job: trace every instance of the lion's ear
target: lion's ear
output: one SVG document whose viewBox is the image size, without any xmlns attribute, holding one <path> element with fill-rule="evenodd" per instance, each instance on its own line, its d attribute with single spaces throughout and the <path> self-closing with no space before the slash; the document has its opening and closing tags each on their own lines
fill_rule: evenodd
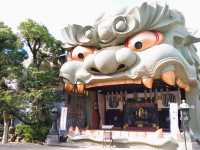
<svg viewBox="0 0 200 150">
<path fill-rule="evenodd" d="M 200 38 L 195 37 L 191 35 L 183 36 L 176 36 L 178 35 L 174 36 L 174 43 L 179 44 L 177 45 L 181 45 L 181 44 L 186 46 L 189 45 L 193 44 L 194 43 L 200 42 Z"/>
<path fill-rule="evenodd" d="M 189 36 L 185 37 L 184 41 L 184 45 L 189 45 L 195 43 L 200 42 L 200 38 L 195 37 L 191 35 L 187 35 Z"/>
</svg>

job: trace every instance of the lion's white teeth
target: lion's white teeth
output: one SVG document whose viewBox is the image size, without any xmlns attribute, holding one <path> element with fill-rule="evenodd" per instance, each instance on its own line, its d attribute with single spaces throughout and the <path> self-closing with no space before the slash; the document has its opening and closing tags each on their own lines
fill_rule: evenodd
<svg viewBox="0 0 200 150">
<path fill-rule="evenodd" d="M 77 84 L 75 85 L 68 82 L 66 84 L 65 82 L 64 88 L 67 93 L 77 92 L 75 93 L 83 95 L 85 91 L 85 85 L 83 84 Z"/>
<path fill-rule="evenodd" d="M 179 77 L 176 81 L 176 84 L 181 88 L 183 88 L 186 92 L 190 91 L 190 86 L 189 85 L 184 83 Z"/>
<path fill-rule="evenodd" d="M 175 86 L 175 75 L 174 71 L 167 71 L 169 72 L 165 72 L 161 74 L 161 79 L 166 83 L 173 86 L 174 84 Z"/>
<path fill-rule="evenodd" d="M 143 78 L 142 81 L 145 87 L 150 88 L 152 88 L 153 83 L 153 79 L 151 78 Z"/>
<path fill-rule="evenodd" d="M 72 84 L 68 82 L 66 82 L 64 86 L 64 88 L 67 93 L 71 93 L 73 90 L 74 89 L 73 84 Z"/>
<path fill-rule="evenodd" d="M 79 84 L 75 85 L 77 86 L 77 92 L 78 94 L 82 94 L 83 95 L 85 91 L 85 84 Z"/>
</svg>

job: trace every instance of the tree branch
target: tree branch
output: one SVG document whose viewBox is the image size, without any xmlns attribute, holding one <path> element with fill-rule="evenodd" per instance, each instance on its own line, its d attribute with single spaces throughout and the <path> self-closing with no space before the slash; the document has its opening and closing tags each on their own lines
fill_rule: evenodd
<svg viewBox="0 0 200 150">
<path fill-rule="evenodd" d="M 42 41 L 38 40 L 38 46 L 35 48 L 38 50 L 38 52 L 41 47 L 41 42 Z"/>
<path fill-rule="evenodd" d="M 33 54 L 33 48 L 31 46 L 29 39 L 27 39 L 27 44 Z"/>
</svg>

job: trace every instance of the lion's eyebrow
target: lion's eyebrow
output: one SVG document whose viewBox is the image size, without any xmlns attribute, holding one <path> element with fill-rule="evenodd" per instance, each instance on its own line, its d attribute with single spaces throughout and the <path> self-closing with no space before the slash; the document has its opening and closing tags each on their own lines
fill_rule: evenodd
<svg viewBox="0 0 200 150">
<path fill-rule="evenodd" d="M 80 45 L 82 46 L 89 47 L 96 47 L 98 46 L 98 42 L 96 34 L 96 31 L 94 27 L 92 26 L 83 26 L 75 24 L 71 25 L 69 25 L 62 30 L 62 33 L 64 37 L 66 42 L 65 41 L 64 48 L 69 49 L 73 48 Z"/>
<path fill-rule="evenodd" d="M 169 9 L 168 5 L 161 5 L 157 3 L 154 4 L 145 2 L 147 3 L 143 3 L 137 7 L 130 7 L 124 8 L 113 13 L 107 14 L 106 13 L 96 20 L 93 26 L 89 25 L 85 26 L 77 25 L 78 24 L 69 25 L 64 28 L 62 32 L 65 36 L 65 43 L 64 47 L 70 50 L 70 49 L 79 45 L 84 46 L 93 46 L 97 48 L 97 49 L 111 46 L 115 46 L 123 44 L 127 38 L 132 36 L 137 33 L 146 30 L 151 30 L 163 32 L 165 33 L 175 29 L 180 34 L 186 34 L 182 32 L 183 27 L 189 36 L 190 34 L 185 27 L 185 21 L 183 15 L 179 12 L 175 10 Z M 113 26 L 119 24 L 124 21 L 126 25 L 126 29 L 123 25 L 123 30 L 118 30 Z M 200 39 L 196 38 L 190 38 L 185 42 L 189 41 L 190 43 L 199 42 Z M 106 35 L 107 42 L 102 42 L 105 37 Z M 116 21 L 121 21 L 120 23 Z"/>
</svg>

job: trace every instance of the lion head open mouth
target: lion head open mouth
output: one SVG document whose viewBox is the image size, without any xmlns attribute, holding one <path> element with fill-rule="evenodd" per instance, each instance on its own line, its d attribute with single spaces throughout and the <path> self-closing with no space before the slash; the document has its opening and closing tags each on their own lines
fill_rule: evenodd
<svg viewBox="0 0 200 150">
<path fill-rule="evenodd" d="M 166 72 L 161 75 L 161 79 L 146 78 L 140 79 L 135 79 L 127 78 L 121 79 L 123 78 L 115 79 L 94 79 L 90 82 L 87 84 L 78 84 L 74 85 L 68 82 L 67 82 L 65 86 L 65 90 L 70 93 L 71 92 L 73 92 L 74 88 L 72 87 L 77 87 L 78 91 L 76 91 L 80 94 L 87 90 L 106 90 L 113 87 L 116 89 L 123 89 L 125 90 L 127 86 L 129 90 L 130 91 L 134 91 L 136 87 L 141 87 L 139 88 L 144 90 L 143 91 L 146 89 L 158 89 L 160 88 L 159 84 L 163 85 L 163 89 L 172 88 L 170 89 L 175 89 L 179 88 L 184 90 L 185 92 L 189 92 L 190 90 L 189 80 L 188 82 L 186 82 L 176 76 L 175 72 L 171 71 L 167 71 L 169 72 Z"/>
<path fill-rule="evenodd" d="M 87 104 L 90 108 L 87 113 L 94 115 L 98 112 L 101 119 L 101 123 L 116 123 L 116 119 L 123 118 L 124 120 L 118 122 L 122 122 L 126 125 L 114 125 L 122 129 L 128 125 L 132 117 L 132 127 L 140 128 L 144 126 L 156 128 L 164 128 L 166 123 L 169 130 L 169 106 L 157 106 L 162 103 L 163 99 L 157 98 L 155 93 L 160 94 L 173 92 L 180 96 L 174 101 L 168 101 L 175 103 L 177 119 L 175 125 L 180 119 L 178 112 L 178 106 L 182 99 L 186 99 L 188 103 L 200 108 L 199 97 L 199 79 L 198 70 L 200 61 L 196 53 L 196 49 L 193 43 L 199 42 L 199 38 L 194 37 L 191 33 L 187 31 L 183 15 L 179 12 L 174 10 L 170 10 L 168 6 L 154 5 L 144 3 L 137 7 L 123 9 L 116 13 L 101 16 L 93 25 L 86 26 L 76 25 L 70 25 L 64 28 L 64 33 L 66 36 L 66 41 L 65 46 L 68 51 L 67 60 L 62 66 L 60 70 L 60 75 L 63 79 L 65 87 L 65 91 L 73 96 L 78 94 L 83 95 L 85 94 L 89 101 Z M 191 111 L 192 116 L 190 127 L 194 133 L 197 133 L 200 138 L 200 121 L 196 118 L 200 118 L 200 111 L 196 109 Z M 111 102 L 115 103 L 114 99 L 126 95 L 121 102 L 123 107 L 115 111 L 106 108 L 107 102 Z M 146 96 L 140 102 L 135 94 L 143 94 L 150 93 L 151 103 Z M 152 119 L 151 115 L 162 117 L 159 121 L 156 118 Z M 99 124 L 95 125 L 96 121 L 91 121 L 95 128 L 99 128 Z M 121 116 L 113 117 L 116 113 L 117 113 L 125 116 Z M 105 120 L 107 114 L 109 120 Z M 145 120 L 145 116 L 148 116 L 147 121 Z M 131 99 L 127 98 L 131 94 Z M 167 111 L 163 110 L 167 107 Z M 90 115 L 86 117 L 90 118 Z"/>
</svg>

